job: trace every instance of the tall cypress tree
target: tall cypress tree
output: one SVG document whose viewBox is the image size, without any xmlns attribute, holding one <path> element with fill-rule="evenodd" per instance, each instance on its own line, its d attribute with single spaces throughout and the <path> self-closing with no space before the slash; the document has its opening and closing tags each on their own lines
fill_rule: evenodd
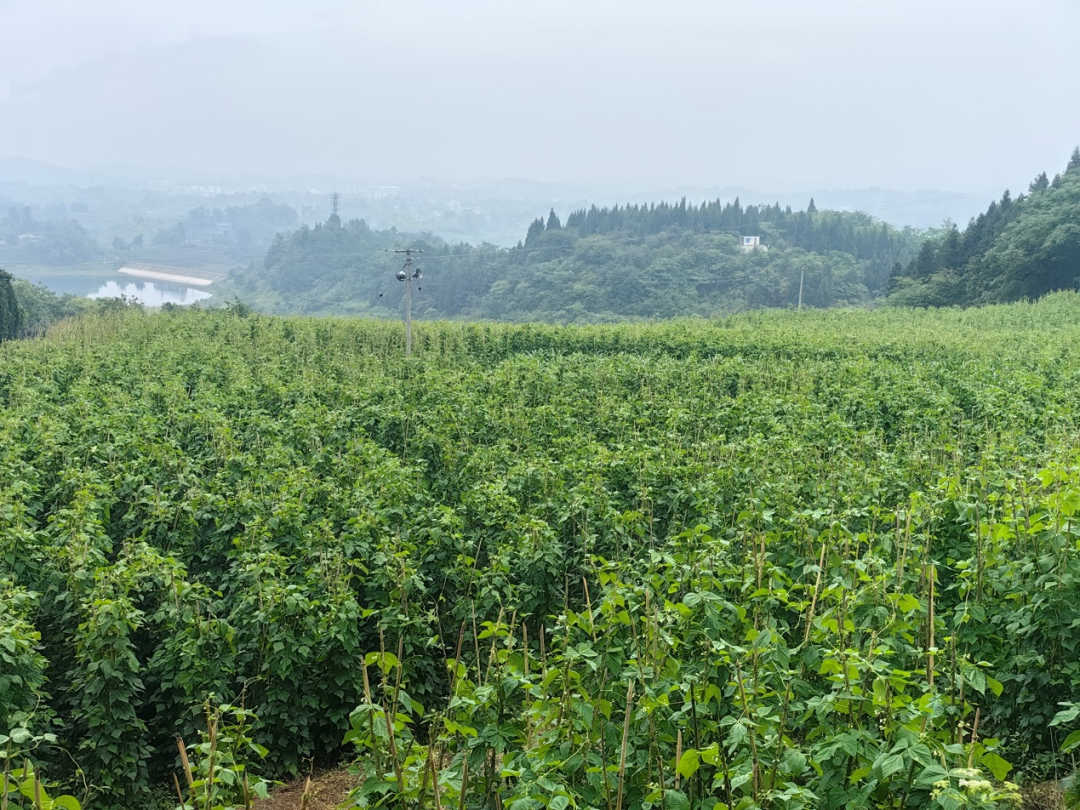
<svg viewBox="0 0 1080 810">
<path fill-rule="evenodd" d="M 0 270 L 0 342 L 17 338 L 22 330 L 22 314 L 13 287 L 13 277 L 5 271 Z"/>
<path fill-rule="evenodd" d="M 1080 146 L 1076 146 L 1071 156 L 1066 169 L 1066 173 L 1080 170 Z"/>
<path fill-rule="evenodd" d="M 543 235 L 545 228 L 544 218 L 540 217 L 532 222 L 527 232 L 525 243 L 526 246 L 535 245 L 536 240 Z"/>
</svg>

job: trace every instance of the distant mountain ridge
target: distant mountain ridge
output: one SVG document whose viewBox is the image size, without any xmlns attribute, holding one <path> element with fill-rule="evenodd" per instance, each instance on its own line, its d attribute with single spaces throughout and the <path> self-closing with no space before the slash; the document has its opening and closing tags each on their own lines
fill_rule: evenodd
<svg viewBox="0 0 1080 810">
<path fill-rule="evenodd" d="M 585 202 L 602 206 L 685 198 L 696 203 L 716 199 L 757 204 L 779 202 L 800 209 L 813 197 L 821 208 L 867 212 L 898 227 L 938 227 L 947 220 L 966 222 L 1002 191 L 966 193 L 939 189 L 906 191 L 878 188 L 763 191 L 746 187 L 710 185 L 643 188 L 580 185 L 515 178 L 467 183 L 424 179 L 398 182 L 395 192 L 407 197 L 493 202 L 508 200 L 534 203 L 537 209 L 554 207 L 559 211 Z M 328 191 L 338 188 L 384 185 L 385 179 L 342 177 L 306 173 L 282 174 L 204 171 L 187 167 L 144 167 L 125 165 L 71 167 L 15 156 L 0 156 L 0 185 L 13 183 L 42 186 L 101 186 L 140 187 L 158 181 L 180 184 L 204 184 L 240 187 L 263 185 L 268 189 L 318 189 Z"/>
</svg>

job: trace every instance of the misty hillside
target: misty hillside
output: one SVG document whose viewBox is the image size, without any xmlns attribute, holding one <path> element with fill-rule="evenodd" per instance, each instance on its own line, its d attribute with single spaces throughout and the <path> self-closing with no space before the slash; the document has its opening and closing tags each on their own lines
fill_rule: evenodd
<svg viewBox="0 0 1080 810">
<path fill-rule="evenodd" d="M 1080 280 L 1080 148 L 1075 149 L 1065 171 L 1050 180 L 1044 171 L 1031 183 L 1028 194 L 1012 199 L 1008 192 L 960 231 L 955 225 L 922 245 L 917 255 L 893 278 L 890 303 L 914 306 L 944 306 L 1007 302 L 1040 296 L 1054 290 L 1075 288 Z"/>
<path fill-rule="evenodd" d="M 585 322 L 714 314 L 755 308 L 796 306 L 802 280 L 804 305 L 818 307 L 866 304 L 884 293 L 894 267 L 913 258 L 924 236 L 911 229 L 897 230 L 866 214 L 817 210 L 812 200 L 806 210 L 715 201 L 697 205 L 680 202 L 573 210 L 564 223 L 554 211 L 534 221 L 515 249 L 505 250 L 490 246 L 451 245 L 434 236 L 373 230 L 360 219 L 343 224 L 336 216 L 317 226 L 278 235 L 263 261 L 235 272 L 220 292 L 221 297 L 235 296 L 261 310 L 278 313 L 395 314 L 401 305 L 402 288 L 393 278 L 401 261 L 385 251 L 406 247 L 422 247 L 423 281 L 413 309 L 416 317 Z M 742 236 L 759 236 L 761 248 L 744 250 Z"/>
</svg>

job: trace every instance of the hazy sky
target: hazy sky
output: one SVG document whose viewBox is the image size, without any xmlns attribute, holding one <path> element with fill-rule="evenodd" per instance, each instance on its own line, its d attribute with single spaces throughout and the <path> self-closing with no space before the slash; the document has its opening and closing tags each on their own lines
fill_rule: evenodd
<svg viewBox="0 0 1080 810">
<path fill-rule="evenodd" d="M 748 1 L 514 0 L 187 0 L 169 3 L 141 0 L 0 0 L 0 154 L 80 167 L 104 164 L 192 167 L 210 172 L 313 173 L 391 184 L 423 177 L 455 182 L 512 177 L 632 190 L 646 187 L 743 185 L 764 190 L 874 186 L 974 191 L 1027 183 L 1039 170 L 1060 171 L 1080 136 L 1079 0 L 906 0 Z"/>
</svg>

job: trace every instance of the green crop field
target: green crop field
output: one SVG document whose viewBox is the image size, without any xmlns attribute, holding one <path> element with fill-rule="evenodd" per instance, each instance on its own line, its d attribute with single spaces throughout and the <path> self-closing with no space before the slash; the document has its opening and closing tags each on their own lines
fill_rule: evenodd
<svg viewBox="0 0 1080 810">
<path fill-rule="evenodd" d="M 366 777 L 349 806 L 495 810 L 1015 807 L 1027 786 L 1073 774 L 1080 721 L 1080 294 L 1059 293 L 1037 302 L 973 310 L 751 313 L 728 319 L 597 327 L 419 323 L 410 359 L 396 322 L 264 317 L 243 311 L 111 312 L 58 323 L 45 339 L 0 346 L 0 737 L 14 807 L 32 805 L 36 779 L 62 808 L 244 807 L 273 780 L 352 760 Z"/>
</svg>

